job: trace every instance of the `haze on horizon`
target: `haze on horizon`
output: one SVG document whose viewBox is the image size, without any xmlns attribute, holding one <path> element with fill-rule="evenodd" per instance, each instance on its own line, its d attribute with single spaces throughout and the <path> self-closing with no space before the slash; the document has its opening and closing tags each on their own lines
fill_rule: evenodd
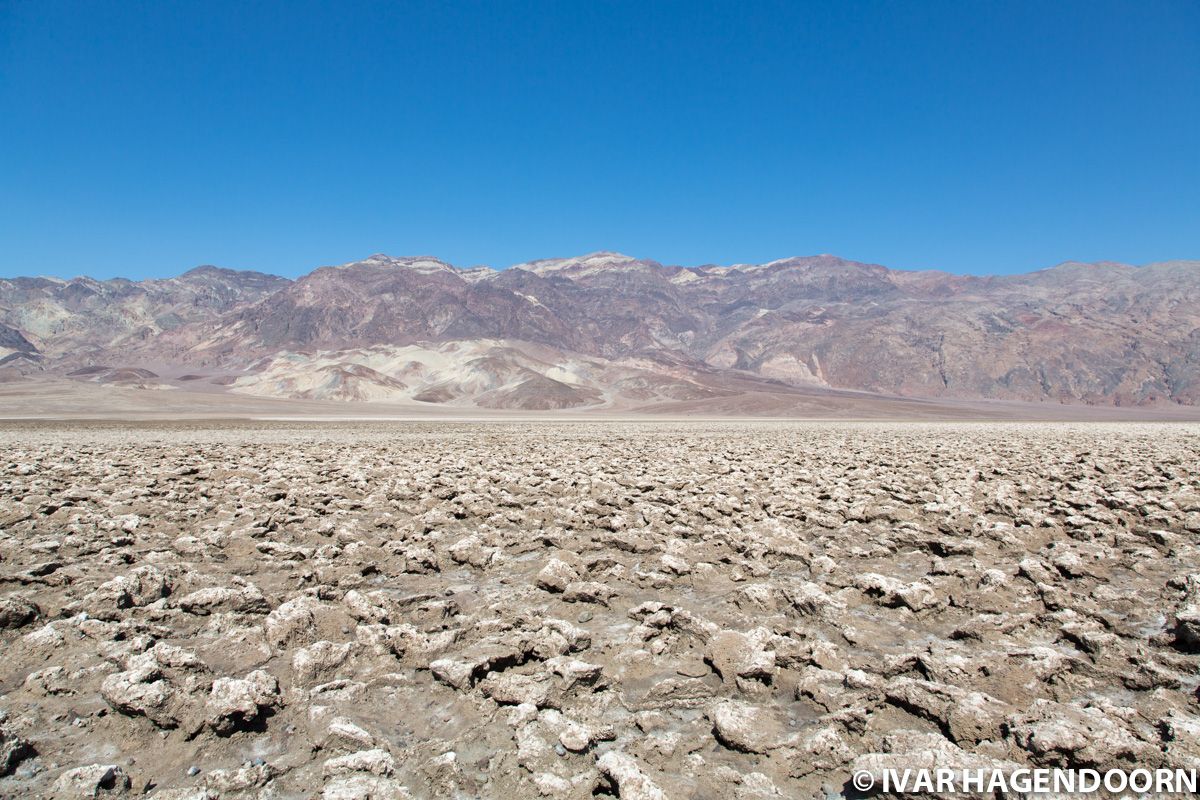
<svg viewBox="0 0 1200 800">
<path fill-rule="evenodd" d="M 1143 263 L 1200 257 L 1200 157 L 1194 133 L 1200 126 L 1200 5 L 1170 0 L 1152 3 L 962 4 L 812 3 L 634 3 L 379 4 L 0 4 L 0 241 L 0 276 L 170 277 L 205 263 L 295 277 L 320 265 L 346 263 L 375 253 L 434 256 L 457 266 L 505 265 L 607 249 L 678 265 L 756 263 L 822 252 L 895 268 L 986 274 L 1029 272 L 1069 260 Z"/>
</svg>

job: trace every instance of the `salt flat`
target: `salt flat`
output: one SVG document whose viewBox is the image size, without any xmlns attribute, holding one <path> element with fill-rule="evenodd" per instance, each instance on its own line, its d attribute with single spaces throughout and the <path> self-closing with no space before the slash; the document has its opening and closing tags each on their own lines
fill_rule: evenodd
<svg viewBox="0 0 1200 800">
<path fill-rule="evenodd" d="M 650 422 L 508 422 L 468 423 L 7 423 L 0 432 L 0 796 L 51 796 L 80 788 L 163 798 L 537 797 L 706 798 L 822 797 L 842 791 L 852 771 L 903 762 L 1084 767 L 1200 767 L 1200 548 L 1200 426 L 1189 424 Z"/>
</svg>

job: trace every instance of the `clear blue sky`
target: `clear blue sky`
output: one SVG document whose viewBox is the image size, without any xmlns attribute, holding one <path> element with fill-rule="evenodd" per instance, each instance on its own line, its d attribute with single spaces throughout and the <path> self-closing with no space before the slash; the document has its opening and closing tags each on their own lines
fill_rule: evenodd
<svg viewBox="0 0 1200 800">
<path fill-rule="evenodd" d="M 167 276 L 204 262 L 292 275 L 376 253 L 436 255 L 459 265 L 494 265 L 607 249 L 679 264 L 752 262 L 823 252 L 899 267 L 986 273 L 1027 271 L 1070 259 L 1145 262 L 1200 257 L 1200 4 L 1192 0 L 984 2 L 979 0 L 888 2 L 471 2 L 313 3 L 0 0 L 0 274 Z"/>
</svg>

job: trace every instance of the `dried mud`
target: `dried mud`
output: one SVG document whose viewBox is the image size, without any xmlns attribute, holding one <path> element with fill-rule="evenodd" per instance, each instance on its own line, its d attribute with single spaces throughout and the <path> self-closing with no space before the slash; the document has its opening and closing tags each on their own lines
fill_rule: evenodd
<svg viewBox="0 0 1200 800">
<path fill-rule="evenodd" d="M 173 425 L 29 425 L 0 428 L 0 796 L 188 798 L 748 798 L 837 796 L 854 770 L 902 766 L 1200 767 L 1200 427 L 1183 425 L 654 423 L 321 425 L 200 423 Z"/>
</svg>

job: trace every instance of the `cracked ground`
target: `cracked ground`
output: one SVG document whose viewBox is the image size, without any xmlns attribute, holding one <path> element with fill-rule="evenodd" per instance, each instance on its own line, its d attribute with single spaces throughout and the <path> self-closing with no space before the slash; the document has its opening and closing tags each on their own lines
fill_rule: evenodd
<svg viewBox="0 0 1200 800">
<path fill-rule="evenodd" d="M 6 424 L 0 436 L 0 796 L 206 798 L 823 798 L 842 794 L 853 771 L 918 766 L 1200 767 L 1200 425 L 586 422 L 582 423 L 297 424 L 293 423 Z"/>
</svg>

